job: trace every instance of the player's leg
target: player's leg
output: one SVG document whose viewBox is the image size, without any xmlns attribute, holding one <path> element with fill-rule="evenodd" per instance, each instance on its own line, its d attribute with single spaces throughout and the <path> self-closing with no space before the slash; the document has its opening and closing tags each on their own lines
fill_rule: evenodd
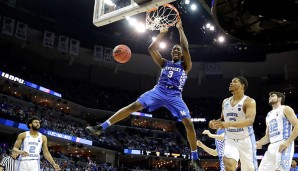
<svg viewBox="0 0 298 171">
<path fill-rule="evenodd" d="M 26 166 L 26 165 L 25 161 L 20 161 L 18 164 L 17 168 L 14 169 L 17 171 L 24 171 L 22 170 L 27 171 L 28 170 L 29 171 Z"/>
<path fill-rule="evenodd" d="M 28 161 L 24 160 L 26 161 L 21 161 L 19 162 L 19 166 L 17 171 L 31 171 L 32 167 L 31 168 L 32 162 L 30 161 L 35 161 L 35 160 L 26 160 Z M 34 166 L 38 168 L 39 168 L 37 164 L 37 160 L 36 159 L 36 163 Z"/>
<path fill-rule="evenodd" d="M 237 161 L 235 159 L 231 158 L 224 157 L 224 159 L 223 157 L 225 171 L 235 171 L 237 167 Z"/>
<path fill-rule="evenodd" d="M 238 151 L 236 143 L 234 140 L 227 138 L 225 139 L 224 150 L 224 158 L 223 156 L 224 166 L 226 171 L 235 171 L 237 167 L 237 164 L 239 160 L 239 149 Z"/>
<path fill-rule="evenodd" d="M 126 118 L 132 113 L 140 110 L 144 108 L 143 107 L 141 103 L 137 101 L 136 101 L 125 107 L 119 110 L 107 120 L 104 123 L 94 126 L 95 127 L 89 126 L 85 129 L 91 134 L 94 135 L 99 135 L 103 132 L 102 131 L 106 129 L 110 126 Z"/>
<path fill-rule="evenodd" d="M 156 106 L 159 101 L 160 96 L 157 91 L 156 89 L 151 89 L 153 90 L 148 91 L 139 97 L 136 101 L 129 105 L 117 111 L 116 113 L 103 123 L 95 126 L 94 127 L 90 126 L 89 125 L 86 129 L 90 134 L 95 135 L 99 135 L 106 129 L 110 126 L 124 119 L 130 115 L 132 113 L 140 110 L 144 108 L 153 106 L 156 107 Z"/>
<path fill-rule="evenodd" d="M 187 135 L 187 138 L 190 145 L 191 151 L 191 155 L 192 163 L 194 166 L 196 170 L 204 170 L 200 168 L 200 161 L 198 155 L 196 142 L 197 140 L 195 131 L 194 126 L 191 120 L 191 116 L 190 116 L 188 107 L 182 99 L 182 98 L 178 96 L 173 96 L 175 97 L 168 97 L 167 100 L 167 105 L 165 105 L 166 108 L 170 110 L 173 116 L 178 118 L 178 122 L 179 121 L 181 120 L 185 127 Z"/>
<path fill-rule="evenodd" d="M 281 153 L 278 153 L 278 146 L 275 146 L 279 144 L 278 143 L 274 143 L 269 145 L 267 150 L 264 155 L 264 156 L 261 161 L 259 167 L 258 171 L 274 171 L 276 167 L 277 163 L 277 160 L 276 160 L 278 157 L 279 156 L 279 159 L 281 155 L 279 155 Z"/>
<path fill-rule="evenodd" d="M 197 150 L 196 144 L 196 140 L 197 140 L 195 131 L 194 126 L 190 118 L 185 118 L 181 120 L 183 121 L 182 122 L 184 125 L 186 130 L 187 136 L 188 142 L 189 140 L 190 147 L 192 152 L 196 152 Z M 196 160 L 199 157 L 195 157 Z"/>
<path fill-rule="evenodd" d="M 238 143 L 237 143 L 240 154 L 241 170 L 242 171 L 257 171 L 258 167 L 258 165 L 256 155 L 256 143 L 254 134 L 251 134 L 251 135 L 238 141 Z"/>
<path fill-rule="evenodd" d="M 277 163 L 276 171 L 286 171 L 290 170 L 291 164 L 292 159 L 294 154 L 294 142 L 293 142 L 281 153 L 277 152 L 279 155 Z M 281 141 L 279 144 L 279 145 L 281 144 L 285 141 Z M 279 146 L 278 147 L 275 149 L 279 149 Z"/>
<path fill-rule="evenodd" d="M 28 170 L 33 171 L 40 171 L 40 160 L 29 160 L 28 162 L 29 164 L 28 165 L 30 169 Z"/>
<path fill-rule="evenodd" d="M 124 107 L 116 112 L 115 114 L 108 119 L 110 121 L 111 125 L 112 125 L 124 119 L 130 115 L 132 113 L 140 110 L 144 108 L 143 107 L 141 103 L 137 101 L 136 101 L 125 107 Z"/>
<path fill-rule="evenodd" d="M 182 122 L 184 125 L 187 133 L 187 137 L 192 151 L 197 151 L 197 147 L 196 142 L 197 140 L 195 131 L 194 126 L 191 120 L 191 116 L 190 116 L 188 107 L 182 99 L 183 98 L 179 97 L 174 96 L 176 97 L 171 97 L 166 100 L 168 100 L 168 104 L 165 107 L 170 110 L 173 116 L 178 118 L 178 121 L 182 121 Z M 198 158 L 197 156 L 196 158 Z"/>
</svg>

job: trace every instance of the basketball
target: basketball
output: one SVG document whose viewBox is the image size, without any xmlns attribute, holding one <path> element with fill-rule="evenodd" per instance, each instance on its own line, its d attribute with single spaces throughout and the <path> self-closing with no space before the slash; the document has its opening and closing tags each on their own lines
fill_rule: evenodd
<svg viewBox="0 0 298 171">
<path fill-rule="evenodd" d="M 116 62 L 117 61 L 119 63 L 125 63 L 129 61 L 131 57 L 131 51 L 129 47 L 125 45 L 120 45 L 116 46 L 113 50 L 113 56 Z"/>
</svg>

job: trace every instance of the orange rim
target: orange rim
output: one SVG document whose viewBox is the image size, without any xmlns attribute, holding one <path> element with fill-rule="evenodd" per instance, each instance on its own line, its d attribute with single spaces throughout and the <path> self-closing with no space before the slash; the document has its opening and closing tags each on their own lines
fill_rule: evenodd
<svg viewBox="0 0 298 171">
<path fill-rule="evenodd" d="M 180 18 L 179 11 L 173 6 L 169 4 L 164 4 L 163 6 L 170 8 L 175 11 L 177 16 L 177 20 L 174 22 L 165 26 L 170 27 L 176 24 L 176 23 L 179 19 Z M 155 7 L 149 10 L 146 11 L 148 12 L 152 12 L 157 10 L 158 8 L 159 7 Z"/>
<path fill-rule="evenodd" d="M 164 4 L 163 6 L 169 7 L 170 8 L 175 11 L 177 16 L 177 20 L 174 22 L 170 24 L 169 24 L 165 26 L 170 27 L 176 24 L 180 17 L 179 12 L 175 7 L 169 4 Z"/>
</svg>

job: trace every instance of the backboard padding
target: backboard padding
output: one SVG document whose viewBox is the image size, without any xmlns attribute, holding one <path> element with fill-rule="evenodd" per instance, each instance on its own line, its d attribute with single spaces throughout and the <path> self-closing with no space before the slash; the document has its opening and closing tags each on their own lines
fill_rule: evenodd
<svg viewBox="0 0 298 171">
<path fill-rule="evenodd" d="M 129 16 L 132 16 L 146 11 L 164 4 L 170 3 L 176 0 L 153 0 L 143 4 L 139 5 L 133 0 L 95 0 L 94 9 L 93 21 L 94 25 L 98 27 L 101 26 L 106 25 L 125 18 Z"/>
</svg>

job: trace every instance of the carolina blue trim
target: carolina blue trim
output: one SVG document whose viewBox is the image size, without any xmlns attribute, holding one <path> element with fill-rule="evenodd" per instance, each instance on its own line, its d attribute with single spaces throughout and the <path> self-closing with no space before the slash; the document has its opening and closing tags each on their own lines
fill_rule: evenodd
<svg viewBox="0 0 298 171">
<path fill-rule="evenodd" d="M 294 142 L 293 142 L 282 152 L 281 159 L 281 164 L 280 162 L 281 167 L 285 170 L 290 170 L 292 157 L 291 155 L 293 144 L 294 146 Z"/>
<path fill-rule="evenodd" d="M 290 122 L 289 122 L 287 118 L 284 117 L 283 120 L 283 139 L 285 140 L 289 138 L 292 130 L 292 126 Z"/>
<path fill-rule="evenodd" d="M 21 149 L 23 152 L 24 148 L 24 140 L 21 145 Z M 21 161 L 22 157 L 22 155 L 19 155 L 19 161 Z M 27 136 L 27 135 L 26 134 L 26 136 Z M 20 162 L 19 163 L 20 165 Z"/>
<path fill-rule="evenodd" d="M 249 135 L 254 134 L 253 127 L 254 126 L 249 126 L 247 127 Z"/>
<path fill-rule="evenodd" d="M 21 160 L 19 159 L 17 171 L 20 171 L 20 168 Z"/>
<path fill-rule="evenodd" d="M 37 163 L 38 165 L 38 171 L 42 170 L 40 168 L 40 155 L 39 158 L 37 162 L 39 163 Z"/>
<path fill-rule="evenodd" d="M 255 169 L 255 171 L 258 171 L 258 164 L 256 154 L 256 145 L 255 134 L 253 133 L 254 134 L 250 134 L 250 138 L 252 146 L 252 152 L 253 158 L 253 162 Z"/>
</svg>

